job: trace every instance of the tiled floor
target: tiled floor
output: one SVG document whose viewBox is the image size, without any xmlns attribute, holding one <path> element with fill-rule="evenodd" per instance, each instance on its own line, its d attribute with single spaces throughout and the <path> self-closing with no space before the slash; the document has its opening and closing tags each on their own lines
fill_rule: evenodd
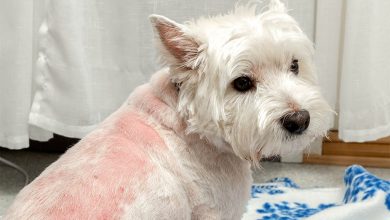
<svg viewBox="0 0 390 220">
<path fill-rule="evenodd" d="M 30 180 L 33 179 L 41 173 L 45 168 L 59 157 L 59 154 L 24 151 L 12 151 L 0 149 L 0 156 L 13 162 L 17 164 L 23 168 L 30 175 Z M 13 200 L 15 196 L 24 185 L 24 176 L 16 170 L 7 166 L 0 164 L 0 217 L 5 211 L 5 210 L 10 204 Z"/>
<path fill-rule="evenodd" d="M 342 178 L 345 167 L 316 165 L 292 164 L 282 163 L 266 162 L 262 164 L 263 168 L 253 172 L 254 182 L 264 182 L 275 177 L 289 177 L 302 187 L 315 187 L 319 186 L 324 187 L 335 187 L 343 185 Z M 46 153 L 26 151 L 12 151 L 0 149 L 0 156 L 9 160 L 23 167 L 28 173 L 31 179 L 35 178 L 38 175 L 51 163 L 59 157 L 59 154 L 53 153 Z M 23 187 L 24 179 L 20 173 L 10 167 L 0 164 L 0 216 L 4 213 L 6 209 L 10 204 L 19 190 Z M 389 179 L 390 181 L 390 169 L 367 168 L 369 170 L 380 178 Z"/>
</svg>

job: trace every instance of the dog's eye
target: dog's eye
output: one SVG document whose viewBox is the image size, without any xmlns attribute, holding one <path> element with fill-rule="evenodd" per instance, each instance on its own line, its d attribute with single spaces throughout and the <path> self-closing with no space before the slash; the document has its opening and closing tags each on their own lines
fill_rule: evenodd
<svg viewBox="0 0 390 220">
<path fill-rule="evenodd" d="M 299 72 L 299 67 L 298 60 L 296 59 L 294 59 L 291 64 L 290 67 L 290 71 L 297 75 Z"/>
<path fill-rule="evenodd" d="M 236 90 L 241 92 L 245 92 L 251 89 L 253 86 L 252 80 L 248 77 L 246 76 L 243 76 L 239 77 L 233 81 L 233 85 Z"/>
</svg>

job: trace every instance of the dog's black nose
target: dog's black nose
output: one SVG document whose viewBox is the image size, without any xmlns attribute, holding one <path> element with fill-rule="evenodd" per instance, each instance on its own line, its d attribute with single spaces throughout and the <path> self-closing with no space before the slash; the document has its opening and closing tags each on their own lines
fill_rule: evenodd
<svg viewBox="0 0 390 220">
<path fill-rule="evenodd" d="M 308 128 L 310 121 L 310 115 L 308 111 L 306 110 L 299 110 L 301 111 L 292 112 L 288 113 L 281 118 L 281 123 L 286 130 L 293 134 L 300 134 Z"/>
</svg>

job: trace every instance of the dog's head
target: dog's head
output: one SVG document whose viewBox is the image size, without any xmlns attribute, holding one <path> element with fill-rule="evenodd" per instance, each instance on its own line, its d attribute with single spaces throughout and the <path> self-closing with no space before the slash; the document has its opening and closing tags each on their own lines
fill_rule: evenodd
<svg viewBox="0 0 390 220">
<path fill-rule="evenodd" d="M 188 124 L 187 132 L 197 133 L 212 141 L 218 140 L 228 143 L 238 156 L 256 161 L 262 156 L 267 156 L 304 148 L 316 137 L 324 135 L 329 127 L 331 110 L 321 95 L 316 83 L 316 78 L 313 60 L 313 45 L 293 18 L 287 14 L 285 6 L 277 0 L 270 2 L 267 10 L 261 13 L 256 13 L 256 5 L 237 6 L 235 10 L 229 14 L 208 18 L 202 18 L 181 25 L 162 16 L 152 15 L 151 17 L 163 58 L 170 67 L 172 81 L 179 86 L 178 111 Z"/>
</svg>

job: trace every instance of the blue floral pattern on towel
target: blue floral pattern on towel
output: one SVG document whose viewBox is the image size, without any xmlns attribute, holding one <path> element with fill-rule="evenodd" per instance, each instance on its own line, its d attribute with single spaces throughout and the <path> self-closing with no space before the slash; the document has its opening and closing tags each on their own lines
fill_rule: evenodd
<svg viewBox="0 0 390 220">
<path fill-rule="evenodd" d="M 327 209 L 332 208 L 337 206 L 340 207 L 348 203 L 363 203 L 366 201 L 379 195 L 385 196 L 384 209 L 390 213 L 390 181 L 381 179 L 370 173 L 362 167 L 357 165 L 354 165 L 347 168 L 345 172 L 344 180 L 346 188 L 343 199 L 343 201 L 335 200 L 310 204 L 305 203 L 299 200 L 287 199 L 285 198 L 291 198 L 289 193 L 306 193 L 302 190 L 289 178 L 275 178 L 263 184 L 257 185 L 253 185 L 251 193 L 253 199 L 257 202 L 259 202 L 254 211 L 256 212 L 256 219 L 261 220 L 298 220 L 306 218 Z M 383 202 L 377 205 L 382 206 Z"/>
<path fill-rule="evenodd" d="M 292 188 L 299 188 L 299 186 L 294 182 L 290 179 L 286 177 L 277 177 L 279 178 L 274 178 L 268 181 L 270 183 L 280 183 L 282 186 Z"/>
<path fill-rule="evenodd" d="M 273 184 L 256 185 L 252 185 L 251 193 L 251 197 L 253 198 L 257 198 L 262 194 L 267 194 L 271 195 L 282 194 L 286 192 L 279 187 L 283 187 L 294 188 L 299 188 L 298 185 L 294 183 L 291 179 L 283 177 L 284 178 L 276 178 L 272 179 L 266 183 L 271 183 Z"/>
<path fill-rule="evenodd" d="M 346 190 L 343 201 L 346 203 L 364 201 L 375 196 L 378 192 L 382 191 L 387 194 L 385 201 L 385 205 L 390 212 L 390 181 L 383 180 L 377 177 L 366 171 L 363 167 L 356 165 L 348 167 L 345 172 L 344 181 L 346 186 Z"/>
<path fill-rule="evenodd" d="M 295 202 L 294 203 L 290 203 L 286 201 L 283 201 L 279 203 L 264 203 L 262 208 L 255 210 L 259 213 L 264 214 L 270 214 L 268 215 L 264 215 L 263 218 L 265 220 L 297 220 L 303 218 L 308 217 L 318 212 L 331 207 L 335 206 L 335 204 L 320 204 L 315 207 L 310 207 L 308 204 Z"/>
<path fill-rule="evenodd" d="M 307 204 L 303 203 L 294 202 L 290 203 L 286 201 L 274 203 L 267 202 L 263 204 L 261 208 L 257 209 L 256 212 L 263 215 L 260 220 L 298 220 L 312 215 L 318 212 L 331 207 L 335 206 L 337 204 L 320 204 L 313 207 Z M 260 198 L 262 194 L 273 195 L 284 194 L 286 189 L 299 189 L 299 186 L 289 178 L 284 177 L 282 178 L 276 178 L 272 179 L 265 184 L 261 185 L 253 185 L 251 193 L 253 198 Z"/>
</svg>

